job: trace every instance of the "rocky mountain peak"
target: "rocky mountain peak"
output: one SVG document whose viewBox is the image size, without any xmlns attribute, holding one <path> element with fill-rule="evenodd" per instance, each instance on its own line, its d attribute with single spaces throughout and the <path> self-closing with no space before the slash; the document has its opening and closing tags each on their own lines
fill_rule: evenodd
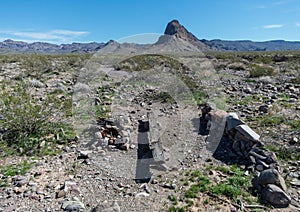
<svg viewBox="0 0 300 212">
<path fill-rule="evenodd" d="M 195 41 L 198 40 L 192 33 L 187 30 L 184 26 L 180 24 L 178 20 L 172 20 L 172 21 L 168 23 L 164 33 L 166 35 L 174 36 L 185 40 Z"/>
<path fill-rule="evenodd" d="M 170 49 L 174 48 L 178 48 L 179 45 L 181 50 L 180 51 L 185 48 L 185 51 L 201 51 L 209 49 L 195 36 L 190 32 L 182 25 L 180 24 L 178 20 L 175 19 L 168 23 L 163 36 L 162 35 L 157 43 L 161 44 L 162 43 L 168 44 L 169 48 Z"/>
<path fill-rule="evenodd" d="M 186 31 L 186 29 L 180 24 L 178 20 L 172 20 L 172 21 L 168 23 L 164 33 L 166 35 L 173 35 L 181 31 L 185 31 L 184 30 Z"/>
</svg>

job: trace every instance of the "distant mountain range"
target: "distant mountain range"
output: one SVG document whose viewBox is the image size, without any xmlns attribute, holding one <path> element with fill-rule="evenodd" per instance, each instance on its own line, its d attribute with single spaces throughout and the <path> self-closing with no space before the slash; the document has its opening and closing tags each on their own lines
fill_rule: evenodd
<svg viewBox="0 0 300 212">
<path fill-rule="evenodd" d="M 169 22 L 165 30 L 164 35 L 161 36 L 156 43 L 152 44 L 119 43 L 112 40 L 106 43 L 96 43 L 98 42 L 84 43 L 60 44 L 60 45 L 41 42 L 28 43 L 20 41 L 15 41 L 10 39 L 0 42 L 0 52 L 5 53 L 9 52 L 20 53 L 94 53 L 99 51 L 102 52 L 111 53 L 115 52 L 124 53 L 131 52 L 129 53 L 156 52 L 189 52 L 212 51 L 270 51 L 293 50 L 300 50 L 300 42 L 296 41 L 292 42 L 292 41 L 277 40 L 261 42 L 257 42 L 245 40 L 237 41 L 215 40 L 211 40 L 199 39 L 190 32 L 176 20 Z"/>
</svg>

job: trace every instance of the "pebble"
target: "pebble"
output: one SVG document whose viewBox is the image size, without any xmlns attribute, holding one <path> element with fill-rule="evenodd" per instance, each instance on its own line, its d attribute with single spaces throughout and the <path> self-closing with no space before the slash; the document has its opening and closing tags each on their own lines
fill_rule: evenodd
<svg viewBox="0 0 300 212">
<path fill-rule="evenodd" d="M 136 198 L 143 198 L 148 197 L 151 195 L 149 193 L 145 192 L 141 192 L 135 195 Z"/>
<path fill-rule="evenodd" d="M 31 186 L 37 186 L 37 183 L 33 182 L 34 181 L 29 181 L 28 185 Z"/>
<path fill-rule="evenodd" d="M 66 192 L 64 190 L 60 190 L 56 195 L 56 198 L 60 198 L 66 196 Z"/>
<path fill-rule="evenodd" d="M 64 184 L 64 191 L 67 192 L 70 190 L 71 190 L 75 187 L 77 186 L 76 182 L 69 181 L 65 181 Z"/>
<path fill-rule="evenodd" d="M 65 201 L 61 204 L 63 205 L 60 207 L 66 211 L 80 211 L 80 209 L 85 209 L 85 207 L 83 203 L 79 201 Z"/>
<path fill-rule="evenodd" d="M 300 187 L 300 180 L 295 178 L 296 179 L 293 179 L 290 183 L 291 185 L 298 186 Z"/>
</svg>

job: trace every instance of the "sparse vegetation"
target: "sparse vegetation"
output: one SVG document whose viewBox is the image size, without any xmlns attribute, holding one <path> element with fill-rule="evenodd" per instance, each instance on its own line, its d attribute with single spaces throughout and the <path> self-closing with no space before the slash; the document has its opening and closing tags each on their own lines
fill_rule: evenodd
<svg viewBox="0 0 300 212">
<path fill-rule="evenodd" d="M 251 68 L 249 73 L 250 75 L 250 77 L 258 77 L 267 76 L 271 76 L 275 75 L 275 71 L 273 67 L 269 66 L 262 65 L 256 64 L 251 64 L 250 67 Z"/>
<path fill-rule="evenodd" d="M 16 63 L 24 75 L 14 78 L 1 89 L 0 126 L 1 133 L 0 143 L 3 155 L 23 154 L 34 155 L 52 155 L 57 154 L 57 145 L 63 145 L 72 140 L 75 136 L 72 126 L 69 124 L 72 117 L 72 102 L 71 98 L 72 92 L 56 89 L 38 94 L 29 90 L 39 88 L 33 84 L 38 81 L 46 85 L 48 79 L 53 75 L 63 79 L 65 71 L 74 74 L 91 55 L 25 55 L 0 55 L 0 65 Z M 235 89 L 230 90 L 227 104 L 236 106 L 235 110 L 240 110 L 244 120 L 256 131 L 267 129 L 269 135 L 278 135 L 278 128 L 283 131 L 300 131 L 300 122 L 297 116 L 282 114 L 282 108 L 292 111 L 296 109 L 297 99 L 297 86 L 292 85 L 296 91 L 285 93 L 285 86 L 280 87 L 278 82 L 273 86 L 284 90 L 274 90 L 275 97 L 265 95 L 265 91 L 256 93 L 255 86 L 262 82 L 261 76 L 275 76 L 282 71 L 292 75 L 291 69 L 299 72 L 299 52 L 291 52 L 286 56 L 282 57 L 281 53 L 272 53 L 268 52 L 260 53 L 239 52 L 231 53 L 218 52 L 210 54 L 222 61 L 216 64 L 225 69 L 230 68 L 230 74 L 225 72 L 224 78 L 229 78 L 233 80 L 231 73 L 243 74 L 247 75 L 249 70 L 251 78 L 244 78 L 240 80 L 242 85 L 248 83 L 254 92 L 243 93 L 243 87 L 233 83 Z M 257 197 L 250 195 L 250 186 L 251 176 L 245 176 L 243 170 L 236 166 L 216 166 L 212 165 L 203 171 L 191 171 L 184 169 L 180 175 L 180 190 L 175 190 L 168 198 L 169 211 L 187 211 L 198 205 L 202 207 L 213 205 L 215 201 L 212 196 L 217 196 L 237 204 L 241 200 L 245 203 L 252 203 L 257 204 Z M 205 103 L 206 95 L 204 87 L 189 74 L 189 69 L 177 60 L 169 56 L 153 55 L 140 55 L 123 61 L 114 67 L 118 70 L 138 71 L 150 69 L 159 69 L 163 67 L 182 80 L 190 89 L 193 97 L 198 104 Z M 101 86 L 97 91 L 97 96 L 100 101 L 96 107 L 96 118 L 105 119 L 109 117 L 111 101 L 114 97 L 116 87 Z M 286 161 L 300 161 L 298 144 L 291 145 L 287 142 L 285 146 L 275 145 L 267 145 L 266 148 L 276 153 L 279 160 Z M 26 160 L 21 163 L 12 165 L 0 166 L 2 176 L 24 175 L 33 164 Z M 159 91 L 151 95 L 142 97 L 145 99 L 163 103 L 173 103 L 174 99 L 167 92 Z M 81 163 L 72 161 L 67 169 L 67 174 L 75 175 Z M 259 111 L 258 107 L 265 104 L 269 105 L 268 112 Z M 289 77 L 289 83 L 297 83 L 299 76 L 294 76 Z M 2 178 L 0 182 L 0 187 L 9 184 Z M 27 82 L 28 77 L 35 80 L 31 84 Z M 217 181 L 213 176 L 216 172 L 218 176 Z M 77 82 L 74 77 L 70 83 Z M 63 95 L 63 99 L 56 98 Z M 201 196 L 201 203 L 198 202 Z M 208 173 L 212 170 L 213 174 Z"/>
<path fill-rule="evenodd" d="M 112 98 L 115 94 L 114 89 L 113 87 L 105 86 L 100 86 L 97 91 L 97 95 L 99 99 L 99 103 L 98 101 L 95 108 L 95 118 L 98 119 L 105 119 L 109 117 L 109 112 L 110 114 L 111 110 L 110 106 Z"/>
<path fill-rule="evenodd" d="M 144 96 L 148 98 L 147 99 L 151 100 L 155 102 L 168 103 L 173 103 L 175 101 L 169 93 L 165 92 L 160 92 L 156 93 L 153 93 L 155 94 Z"/>
<path fill-rule="evenodd" d="M 28 170 L 30 170 L 30 169 L 34 163 L 33 162 L 29 162 L 26 160 L 23 161 L 17 164 L 12 164 L 4 166 L 0 166 L 0 173 L 4 174 L 3 175 L 3 176 L 0 180 L 0 187 L 6 187 L 8 183 L 7 181 L 7 177 L 9 177 L 17 175 L 25 175 Z"/>
<path fill-rule="evenodd" d="M 25 160 L 21 162 L 21 163 L 13 165 L 1 166 L 0 165 L 0 170 L 6 177 L 10 176 L 14 176 L 20 174 L 18 175 L 23 175 L 32 167 L 33 163 L 26 160 Z"/>
<path fill-rule="evenodd" d="M 144 55 L 140 55 L 134 56 L 130 58 L 120 62 L 120 63 L 115 65 L 115 69 L 117 70 L 136 71 L 148 70 L 153 69 L 156 67 L 163 66 L 174 70 L 189 69 L 186 67 L 178 61 L 170 57 L 162 55 L 152 54 L 146 54 Z"/>
<path fill-rule="evenodd" d="M 42 100 L 34 96 L 29 87 L 22 83 L 20 83 L 10 88 L 2 86 L 1 97 L 1 110 L 2 118 L 0 121 L 1 128 L 5 130 L 2 136 L 2 142 L 6 142 L 7 146 L 16 149 L 22 149 L 21 153 L 24 154 L 31 152 L 31 154 L 38 153 L 38 147 L 43 141 L 47 143 L 46 147 L 57 142 L 64 143 L 74 135 L 69 125 L 63 121 L 63 115 L 60 113 L 63 105 L 61 101 L 50 95 L 46 95 L 46 99 Z M 39 153 L 46 153 L 41 151 Z"/>
<path fill-rule="evenodd" d="M 245 176 L 244 171 L 240 169 L 237 165 L 234 165 L 230 167 L 224 166 L 208 166 L 204 172 L 197 170 L 191 172 L 187 172 L 185 176 L 187 177 L 184 181 L 183 179 L 184 184 L 188 188 L 183 192 L 183 196 L 179 200 L 181 204 L 176 202 L 176 205 L 183 205 L 184 209 L 186 210 L 194 204 L 194 200 L 198 197 L 200 193 L 205 194 L 210 194 L 227 197 L 233 201 L 238 202 L 238 199 L 243 199 L 247 202 L 251 202 L 255 201 L 251 196 L 250 192 L 251 182 L 251 176 Z M 216 183 L 211 180 L 207 174 L 210 170 L 215 170 L 221 172 L 227 176 L 226 181 L 222 182 Z M 177 212 L 179 208 L 173 205 L 170 209 L 170 211 L 176 209 Z M 202 204 L 208 204 L 209 200 L 207 198 Z M 189 181 L 191 186 L 188 186 L 190 184 L 186 182 Z"/>
<path fill-rule="evenodd" d="M 288 148 L 283 146 L 283 147 L 276 145 L 267 145 L 266 148 L 271 151 L 276 153 L 277 158 L 283 161 L 296 161 L 300 160 L 300 155 L 299 148 Z"/>
</svg>

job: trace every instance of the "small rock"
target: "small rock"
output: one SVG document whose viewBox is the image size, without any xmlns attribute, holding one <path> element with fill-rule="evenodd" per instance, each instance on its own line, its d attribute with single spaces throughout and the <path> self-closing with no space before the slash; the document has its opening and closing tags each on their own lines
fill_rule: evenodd
<svg viewBox="0 0 300 212">
<path fill-rule="evenodd" d="M 167 184 L 163 184 L 162 187 L 169 189 L 173 189 L 172 190 L 176 189 L 177 185 L 176 187 L 176 184 L 165 183 Z"/>
<path fill-rule="evenodd" d="M 29 181 L 28 185 L 31 186 L 36 186 L 38 184 L 32 181 Z"/>
<path fill-rule="evenodd" d="M 64 190 L 60 190 L 58 193 L 57 191 L 56 198 L 60 198 L 66 196 L 66 192 Z"/>
<path fill-rule="evenodd" d="M 256 163 L 256 160 L 254 156 L 250 155 L 249 157 L 253 165 L 254 164 Z"/>
<path fill-rule="evenodd" d="M 100 204 L 99 204 L 94 208 L 93 208 L 91 212 L 119 212 L 121 211 L 120 207 L 117 202 L 112 203 L 114 204 L 107 203 L 109 202 L 105 202 Z"/>
<path fill-rule="evenodd" d="M 15 187 L 14 186 L 13 191 L 17 194 L 19 194 L 24 192 L 24 189 L 23 188 Z"/>
<path fill-rule="evenodd" d="M 122 150 L 128 151 L 130 147 L 130 144 L 126 143 L 122 145 L 118 148 Z"/>
<path fill-rule="evenodd" d="M 266 152 L 265 153 L 265 154 L 267 157 L 265 162 L 269 164 L 276 163 L 277 163 L 277 158 L 275 153 L 270 151 Z"/>
<path fill-rule="evenodd" d="M 209 175 L 216 176 L 218 175 L 216 171 L 214 170 L 210 170 L 209 173 Z"/>
<path fill-rule="evenodd" d="M 63 205 L 60 207 L 66 211 L 83 211 L 81 210 L 85 209 L 85 207 L 83 203 L 79 201 L 65 201 L 61 204 Z"/>
<path fill-rule="evenodd" d="M 41 189 L 37 189 L 36 192 L 36 194 L 40 195 L 44 195 L 46 193 L 42 190 Z"/>
<path fill-rule="evenodd" d="M 80 151 L 78 158 L 79 159 L 88 159 L 92 153 L 92 151 L 88 150 L 84 151 Z"/>
<path fill-rule="evenodd" d="M 131 144 L 130 147 L 130 149 L 134 149 L 136 146 L 133 144 Z"/>
<path fill-rule="evenodd" d="M 17 176 L 13 178 L 13 181 L 14 185 L 19 186 L 19 187 L 24 185 L 28 183 L 28 181 L 26 177 L 24 176 Z"/>
<path fill-rule="evenodd" d="M 95 135 L 95 139 L 98 141 L 102 139 L 103 138 L 101 132 L 96 132 Z"/>
<path fill-rule="evenodd" d="M 251 94 L 252 92 L 252 91 L 251 87 L 247 86 L 247 87 L 243 89 L 244 92 L 248 94 Z"/>
<path fill-rule="evenodd" d="M 148 197 L 151 195 L 149 193 L 145 192 L 141 192 L 135 195 L 136 198 L 141 198 Z"/>
<path fill-rule="evenodd" d="M 300 180 L 295 178 L 296 179 L 293 179 L 290 183 L 291 185 L 298 186 L 300 187 Z"/>
<path fill-rule="evenodd" d="M 298 138 L 297 137 L 293 137 L 289 142 L 289 144 L 291 144 L 292 145 L 297 143 L 298 142 Z"/>
<path fill-rule="evenodd" d="M 40 176 L 44 173 L 43 172 L 42 170 L 39 170 L 34 173 L 34 177 Z"/>
<path fill-rule="evenodd" d="M 263 166 L 260 164 L 256 166 L 256 170 L 260 171 L 259 172 L 263 171 L 264 167 L 263 169 Z"/>
<path fill-rule="evenodd" d="M 268 108 L 270 108 L 266 105 L 262 105 L 259 107 L 259 111 L 264 113 L 268 113 Z"/>
<path fill-rule="evenodd" d="M 71 190 L 76 187 L 77 187 L 77 186 L 76 182 L 69 181 L 65 181 L 64 184 L 64 191 L 67 192 L 70 190 Z"/>
<path fill-rule="evenodd" d="M 129 133 L 125 130 L 121 130 L 121 135 L 124 137 L 128 137 L 129 135 Z"/>
<path fill-rule="evenodd" d="M 39 149 L 41 149 L 45 147 L 46 141 L 44 140 L 42 141 L 41 142 L 38 146 Z"/>
</svg>

